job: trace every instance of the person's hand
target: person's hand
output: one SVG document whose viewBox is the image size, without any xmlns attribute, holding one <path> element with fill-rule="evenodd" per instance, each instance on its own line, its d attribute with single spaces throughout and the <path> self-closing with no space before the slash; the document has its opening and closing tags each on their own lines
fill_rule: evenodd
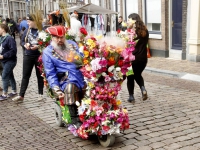
<svg viewBox="0 0 200 150">
<path fill-rule="evenodd" d="M 63 92 L 59 94 L 58 97 L 59 99 L 64 98 L 65 94 Z"/>
<path fill-rule="evenodd" d="M 3 59 L 3 55 L 0 55 L 0 59 Z"/>
<path fill-rule="evenodd" d="M 36 50 L 40 47 L 37 45 L 33 45 L 29 48 L 32 50 Z"/>
<path fill-rule="evenodd" d="M 56 85 L 53 89 L 53 91 L 56 97 L 60 98 L 58 99 L 64 98 L 65 94 L 61 91 L 63 90 L 59 90 L 61 89 L 57 86 Z"/>
<path fill-rule="evenodd" d="M 56 95 L 59 99 L 64 98 L 65 94 L 60 90 L 56 91 L 55 92 Z"/>
<path fill-rule="evenodd" d="M 30 43 L 25 43 L 24 47 L 28 50 L 30 50 Z"/>
</svg>

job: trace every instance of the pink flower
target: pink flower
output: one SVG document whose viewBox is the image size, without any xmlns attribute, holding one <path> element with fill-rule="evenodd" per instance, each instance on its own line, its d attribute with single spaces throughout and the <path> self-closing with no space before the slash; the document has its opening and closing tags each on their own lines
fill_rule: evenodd
<svg viewBox="0 0 200 150">
<path fill-rule="evenodd" d="M 111 81 L 111 79 L 108 74 L 107 76 L 106 74 L 105 78 L 105 82 L 107 82 Z"/>
<path fill-rule="evenodd" d="M 99 61 L 99 63 L 102 67 L 106 67 L 107 65 L 107 60 L 103 59 Z"/>
</svg>

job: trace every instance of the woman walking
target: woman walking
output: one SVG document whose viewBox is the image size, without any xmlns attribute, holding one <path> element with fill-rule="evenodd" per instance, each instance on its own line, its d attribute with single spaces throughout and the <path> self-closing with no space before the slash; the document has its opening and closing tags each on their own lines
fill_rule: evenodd
<svg viewBox="0 0 200 150">
<path fill-rule="evenodd" d="M 144 85 L 144 81 L 142 75 L 142 73 L 145 68 L 147 64 L 147 45 L 149 37 L 149 33 L 146 27 L 138 14 L 134 13 L 133 13 L 128 16 L 129 20 L 129 24 L 131 22 L 135 22 L 135 26 L 133 23 L 129 26 L 129 28 L 133 28 L 133 24 L 134 25 L 137 36 L 137 38 L 133 40 L 137 40 L 137 43 L 133 52 L 133 55 L 135 55 L 135 59 L 132 63 L 132 67 L 134 74 L 127 77 L 127 86 L 129 94 L 128 102 L 135 102 L 134 93 L 134 80 L 138 84 L 141 90 L 142 95 L 142 99 L 145 100 L 147 99 L 147 92 Z"/>
</svg>

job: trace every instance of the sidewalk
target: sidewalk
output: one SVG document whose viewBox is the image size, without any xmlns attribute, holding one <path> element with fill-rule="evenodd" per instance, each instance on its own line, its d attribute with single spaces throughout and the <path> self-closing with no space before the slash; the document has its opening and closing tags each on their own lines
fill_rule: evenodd
<svg viewBox="0 0 200 150">
<path fill-rule="evenodd" d="M 148 63 L 146 69 L 145 67 L 145 71 L 149 72 L 162 74 L 171 76 L 176 77 L 183 79 L 200 82 L 200 62 L 193 62 L 185 60 L 176 60 L 168 58 L 167 58 L 152 57 L 148 59 Z"/>
</svg>

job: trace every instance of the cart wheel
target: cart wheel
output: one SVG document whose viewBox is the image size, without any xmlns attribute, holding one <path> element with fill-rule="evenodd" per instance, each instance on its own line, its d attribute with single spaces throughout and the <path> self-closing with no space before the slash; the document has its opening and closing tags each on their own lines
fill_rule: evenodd
<svg viewBox="0 0 200 150">
<path fill-rule="evenodd" d="M 56 123 L 59 127 L 63 127 L 64 125 L 64 123 L 62 121 L 62 112 L 60 106 L 59 107 L 56 103 L 54 110 L 55 114 L 56 119 L 55 117 Z"/>
<path fill-rule="evenodd" d="M 98 139 L 100 143 L 103 147 L 107 147 L 112 146 L 115 142 L 115 136 L 113 135 L 101 135 L 103 136 L 98 136 Z"/>
</svg>

